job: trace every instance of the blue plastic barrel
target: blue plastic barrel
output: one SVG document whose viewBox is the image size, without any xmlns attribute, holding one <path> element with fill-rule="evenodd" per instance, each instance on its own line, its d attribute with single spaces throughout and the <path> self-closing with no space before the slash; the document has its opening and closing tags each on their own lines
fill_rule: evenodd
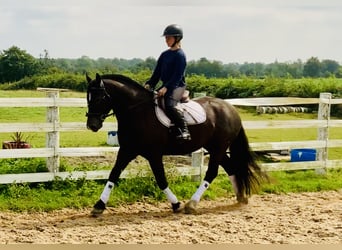
<svg viewBox="0 0 342 250">
<path fill-rule="evenodd" d="M 316 159 L 316 149 L 292 149 L 291 152 L 291 162 L 306 161 L 315 161 Z"/>
</svg>

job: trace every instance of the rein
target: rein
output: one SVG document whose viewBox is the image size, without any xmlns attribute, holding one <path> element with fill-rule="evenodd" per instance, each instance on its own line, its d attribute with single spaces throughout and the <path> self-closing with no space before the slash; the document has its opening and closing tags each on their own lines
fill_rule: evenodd
<svg viewBox="0 0 342 250">
<path fill-rule="evenodd" d="M 86 112 L 86 117 L 93 116 L 99 116 L 102 121 L 103 121 L 108 117 L 113 115 L 114 117 L 115 113 L 114 112 L 106 114 L 98 113 L 90 113 Z"/>
</svg>

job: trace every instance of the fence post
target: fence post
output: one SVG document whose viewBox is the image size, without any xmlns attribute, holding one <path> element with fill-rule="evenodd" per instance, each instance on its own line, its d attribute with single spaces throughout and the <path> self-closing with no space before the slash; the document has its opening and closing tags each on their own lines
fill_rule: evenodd
<svg viewBox="0 0 342 250">
<path fill-rule="evenodd" d="M 192 176 L 192 181 L 200 181 L 202 178 L 202 168 L 204 161 L 204 152 L 203 148 L 200 149 L 192 153 L 192 167 L 194 167 L 199 168 L 200 172 L 200 174 L 198 175 Z"/>
<path fill-rule="evenodd" d="M 326 142 L 325 147 L 323 148 L 318 149 L 316 159 L 320 161 L 324 161 L 324 168 L 318 169 L 316 169 L 316 173 L 319 174 L 325 174 L 326 172 L 326 163 L 328 159 L 328 147 L 327 142 L 328 144 L 329 128 L 330 112 L 331 106 L 330 101 L 332 96 L 331 93 L 320 93 L 319 103 L 318 116 L 318 120 L 324 120 L 326 121 L 326 125 L 320 128 L 318 128 L 317 140 L 322 140 Z"/>
<path fill-rule="evenodd" d="M 59 172 L 60 158 L 58 154 L 58 150 L 60 145 L 59 131 L 58 131 L 57 127 L 59 123 L 59 108 L 56 103 L 56 99 L 59 98 L 59 91 L 57 90 L 55 91 L 49 91 L 48 90 L 47 95 L 49 98 L 53 98 L 54 102 L 54 106 L 50 107 L 47 107 L 47 122 L 53 123 L 53 131 L 47 133 L 46 140 L 46 147 L 49 148 L 53 148 L 54 150 L 54 156 L 52 157 L 47 158 L 47 165 L 50 172 Z"/>
<path fill-rule="evenodd" d="M 46 92 L 46 96 L 53 99 L 53 106 L 51 106 L 47 107 L 46 118 L 46 122 L 54 124 L 53 125 L 53 130 L 49 132 L 47 132 L 46 137 L 46 148 L 53 148 L 54 150 L 54 154 L 52 157 L 48 157 L 46 160 L 46 164 L 49 171 L 50 172 L 59 172 L 60 161 L 60 157 L 58 153 L 60 145 L 59 121 L 59 108 L 57 104 L 57 100 L 59 96 L 60 91 L 66 91 L 66 90 L 54 88 L 38 88 L 37 90 Z"/>
</svg>

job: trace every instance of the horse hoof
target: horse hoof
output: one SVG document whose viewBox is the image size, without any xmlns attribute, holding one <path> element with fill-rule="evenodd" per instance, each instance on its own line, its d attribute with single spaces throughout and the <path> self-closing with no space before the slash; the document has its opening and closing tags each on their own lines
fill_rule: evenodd
<svg viewBox="0 0 342 250">
<path fill-rule="evenodd" d="M 94 208 L 91 212 L 91 216 L 94 217 L 98 217 L 103 213 L 104 209 L 100 209 Z"/>
<path fill-rule="evenodd" d="M 100 199 L 94 206 L 92 212 L 91 210 L 91 214 L 93 217 L 97 217 L 102 214 L 106 207 L 104 202 Z"/>
<path fill-rule="evenodd" d="M 179 202 L 177 203 L 172 203 L 172 209 L 174 213 L 180 213 L 182 210 L 181 203 Z"/>
<path fill-rule="evenodd" d="M 243 196 L 238 196 L 237 198 L 237 202 L 240 204 L 248 204 L 248 198 Z"/>
<path fill-rule="evenodd" d="M 184 208 L 184 212 L 187 214 L 193 214 L 197 213 L 196 207 L 198 203 L 197 201 L 191 200 L 188 202 L 187 202 Z"/>
</svg>

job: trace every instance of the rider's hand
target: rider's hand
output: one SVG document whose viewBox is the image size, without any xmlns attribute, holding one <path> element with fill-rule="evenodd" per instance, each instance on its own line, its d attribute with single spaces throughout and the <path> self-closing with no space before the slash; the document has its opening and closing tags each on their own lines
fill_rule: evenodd
<svg viewBox="0 0 342 250">
<path fill-rule="evenodd" d="M 160 97 L 164 96 L 167 91 L 167 88 L 166 87 L 162 87 L 158 92 L 158 96 Z"/>
</svg>

